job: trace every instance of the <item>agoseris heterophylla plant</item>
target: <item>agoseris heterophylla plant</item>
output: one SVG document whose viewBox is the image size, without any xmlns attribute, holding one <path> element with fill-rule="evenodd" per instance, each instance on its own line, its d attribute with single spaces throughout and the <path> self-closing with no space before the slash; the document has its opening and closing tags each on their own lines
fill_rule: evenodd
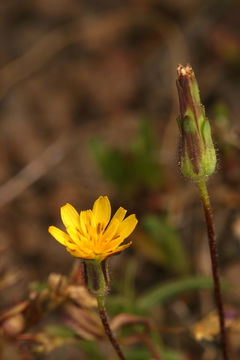
<svg viewBox="0 0 240 360">
<path fill-rule="evenodd" d="M 81 211 L 80 215 L 71 204 L 67 204 L 61 207 L 61 217 L 66 229 L 66 233 L 54 226 L 49 226 L 49 231 L 52 236 L 63 245 L 70 254 L 83 260 L 85 272 L 85 278 L 88 288 L 97 298 L 99 314 L 107 336 L 120 359 L 125 360 L 125 357 L 121 349 L 110 328 L 104 304 L 104 297 L 109 289 L 109 277 L 107 263 L 110 256 L 121 252 L 132 244 L 131 241 L 123 245 L 125 240 L 134 230 L 138 222 L 134 213 L 125 218 L 127 210 L 122 207 L 119 208 L 111 220 L 111 206 L 107 196 L 101 196 L 95 201 L 92 209 Z"/>
</svg>

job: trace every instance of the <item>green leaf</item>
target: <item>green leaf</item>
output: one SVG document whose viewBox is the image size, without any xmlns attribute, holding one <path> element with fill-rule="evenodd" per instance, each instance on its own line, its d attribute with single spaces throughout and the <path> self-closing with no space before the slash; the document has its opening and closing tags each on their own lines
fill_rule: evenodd
<svg viewBox="0 0 240 360">
<path fill-rule="evenodd" d="M 109 149 L 99 138 L 93 138 L 89 143 L 90 150 L 94 157 L 104 177 L 114 183 L 115 185 L 124 187 L 128 179 L 126 171 L 126 165 L 125 160 L 123 156 L 119 150 L 115 149 Z"/>
<path fill-rule="evenodd" d="M 93 341 L 88 340 L 84 340 L 78 343 L 78 344 L 81 350 L 82 350 L 86 353 L 89 358 L 89 359 L 100 360 L 104 360 L 105 358 L 100 352 L 98 348 L 96 343 Z"/>
<path fill-rule="evenodd" d="M 148 350 L 145 348 L 141 346 L 137 346 L 139 347 L 134 348 L 131 350 L 126 351 L 126 358 L 129 360 L 145 360 L 150 358 L 150 354 Z"/>
<path fill-rule="evenodd" d="M 160 285 L 149 290 L 136 301 L 136 305 L 140 310 L 146 311 L 156 305 L 160 303 L 175 297 L 184 292 L 202 289 L 208 289 L 213 287 L 213 280 L 208 277 L 199 277 L 195 276 L 193 277 L 189 277 L 174 281 L 169 283 L 165 285 Z"/>
<path fill-rule="evenodd" d="M 162 350 L 161 351 L 161 357 L 165 360 L 182 360 L 186 359 L 186 357 L 180 353 L 170 349 L 166 349 L 166 348 Z"/>
<path fill-rule="evenodd" d="M 132 350 L 128 351 L 126 351 L 126 358 L 129 360 L 144 360 L 152 358 L 151 354 L 150 354 L 149 350 L 144 347 L 140 346 L 136 347 L 138 348 L 133 348 Z M 168 360 L 183 360 L 186 358 L 182 354 L 176 351 L 166 348 L 160 350 L 161 359 Z"/>
<path fill-rule="evenodd" d="M 52 336 L 60 337 L 65 338 L 74 338 L 76 334 L 76 332 L 68 327 L 63 325 L 50 325 L 45 328 L 45 329 L 48 334 Z"/>
<path fill-rule="evenodd" d="M 150 241 L 148 242 L 148 246 L 153 248 L 156 260 L 157 260 L 157 253 L 159 256 L 159 263 L 169 269 L 179 273 L 187 273 L 189 270 L 189 262 L 185 251 L 182 245 L 181 240 L 178 235 L 174 228 L 169 224 L 165 218 L 161 218 L 154 215 L 148 215 L 143 218 L 143 226 L 151 237 Z"/>
<path fill-rule="evenodd" d="M 131 152 L 133 160 L 132 169 L 135 176 L 135 180 L 139 182 L 143 185 L 148 187 L 153 188 L 160 185 L 162 181 L 162 175 L 160 167 L 155 158 L 156 150 L 157 150 L 156 143 L 154 135 L 154 131 L 150 121 L 143 119 L 140 123 L 139 130 L 136 136 L 131 145 Z"/>
<path fill-rule="evenodd" d="M 144 157 L 147 157 L 152 156 L 153 150 L 154 150 L 156 146 L 155 142 L 153 129 L 151 125 L 151 122 L 145 119 L 140 120 L 140 125 L 139 130 L 136 136 L 131 145 L 132 152 L 135 156 L 139 156 L 140 155 Z"/>
<path fill-rule="evenodd" d="M 45 281 L 34 281 L 30 283 L 29 288 L 30 291 L 39 292 L 40 292 L 47 288 L 47 282 Z"/>
<path fill-rule="evenodd" d="M 154 157 L 156 147 L 154 144 L 153 130 L 150 122 L 145 120 L 140 123 L 140 128 L 135 138 L 126 150 L 123 151 L 105 144 L 103 141 L 96 137 L 89 142 L 89 148 L 96 161 L 99 168 L 106 179 L 110 181 L 122 191 L 128 194 L 136 193 L 141 189 L 146 187 L 155 188 L 161 183 L 161 170 Z"/>
</svg>

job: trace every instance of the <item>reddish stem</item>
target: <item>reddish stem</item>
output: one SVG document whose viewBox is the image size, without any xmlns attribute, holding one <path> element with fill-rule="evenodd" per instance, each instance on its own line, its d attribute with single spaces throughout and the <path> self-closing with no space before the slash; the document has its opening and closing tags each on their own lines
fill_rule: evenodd
<svg viewBox="0 0 240 360">
<path fill-rule="evenodd" d="M 220 281 L 219 270 L 219 265 L 216 244 L 215 234 L 214 230 L 213 223 L 211 208 L 209 197 L 207 189 L 206 183 L 207 182 L 203 181 L 198 184 L 201 196 L 204 211 L 208 234 L 209 245 L 210 253 L 211 257 L 212 271 L 214 282 L 214 287 L 215 299 L 217 307 L 219 319 L 220 327 L 221 339 L 221 343 L 223 358 L 225 360 L 229 360 L 228 351 L 227 340 L 227 336 L 225 327 L 224 310 L 222 296 Z"/>
<path fill-rule="evenodd" d="M 99 313 L 105 332 L 109 339 L 118 356 L 120 360 L 126 360 L 125 357 L 122 352 L 119 345 L 112 332 L 109 325 L 107 315 L 105 309 L 103 296 L 97 296 L 98 306 Z"/>
</svg>

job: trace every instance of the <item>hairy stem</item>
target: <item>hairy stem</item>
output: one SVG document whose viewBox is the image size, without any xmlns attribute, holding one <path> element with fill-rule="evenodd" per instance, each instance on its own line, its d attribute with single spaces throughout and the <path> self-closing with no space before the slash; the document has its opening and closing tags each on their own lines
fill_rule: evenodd
<svg viewBox="0 0 240 360">
<path fill-rule="evenodd" d="M 224 312 L 222 296 L 220 281 L 219 272 L 219 267 L 217 251 L 216 246 L 215 231 L 214 233 L 213 221 L 210 202 L 206 184 L 206 181 L 202 181 L 198 183 L 201 196 L 204 211 L 208 234 L 209 245 L 210 253 L 211 257 L 212 271 L 214 282 L 214 287 L 215 299 L 217 307 L 219 319 L 220 327 L 221 339 L 221 343 L 223 358 L 225 360 L 229 360 L 227 345 L 227 336 L 225 328 Z"/>
<path fill-rule="evenodd" d="M 107 316 L 104 304 L 104 300 L 103 296 L 99 295 L 98 297 L 97 295 L 98 307 L 99 313 L 105 332 L 109 339 L 119 358 L 119 359 L 123 360 L 127 360 L 126 359 L 121 350 L 119 345 L 112 332 L 109 325 Z"/>
</svg>

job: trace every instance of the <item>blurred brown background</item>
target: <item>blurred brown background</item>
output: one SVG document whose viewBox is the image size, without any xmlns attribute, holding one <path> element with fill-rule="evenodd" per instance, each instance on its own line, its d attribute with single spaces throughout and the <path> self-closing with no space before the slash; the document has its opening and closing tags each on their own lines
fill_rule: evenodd
<svg viewBox="0 0 240 360">
<path fill-rule="evenodd" d="M 219 244 L 221 266 L 226 276 L 236 285 L 227 300 L 239 305 L 240 214 L 239 117 L 240 36 L 239 29 L 240 5 L 238 1 L 148 0 L 86 0 L 0 0 L 0 238 L 1 308 L 24 298 L 29 281 L 44 280 L 51 271 L 66 273 L 71 268 L 72 258 L 47 232 L 49 225 L 61 226 L 59 207 L 67 202 L 73 204 L 78 210 L 91 208 L 94 200 L 101 194 L 110 196 L 114 209 L 121 205 L 140 216 L 147 213 L 164 214 L 181 235 L 186 252 L 191 259 L 191 271 L 209 276 L 210 271 L 203 218 L 197 192 L 193 184 L 183 179 L 177 166 L 178 130 L 176 122 L 178 103 L 175 84 L 176 66 L 180 63 L 191 63 L 200 86 L 202 100 L 211 122 L 219 159 L 217 172 L 209 182 Z M 144 118 L 151 125 L 157 145 L 153 155 L 161 170 L 161 180 L 156 187 L 139 186 L 136 192 L 126 191 L 105 177 L 89 145 L 92 138 L 100 139 L 109 147 L 124 153 L 128 160 L 130 143 L 138 132 L 140 121 Z M 113 265 L 121 278 L 120 264 L 128 259 L 138 262 L 137 283 L 141 292 L 149 284 L 160 283 L 162 270 L 136 245 L 129 253 L 113 260 Z M 149 274 L 143 269 L 148 265 Z M 163 278 L 169 277 L 165 270 Z"/>
</svg>

